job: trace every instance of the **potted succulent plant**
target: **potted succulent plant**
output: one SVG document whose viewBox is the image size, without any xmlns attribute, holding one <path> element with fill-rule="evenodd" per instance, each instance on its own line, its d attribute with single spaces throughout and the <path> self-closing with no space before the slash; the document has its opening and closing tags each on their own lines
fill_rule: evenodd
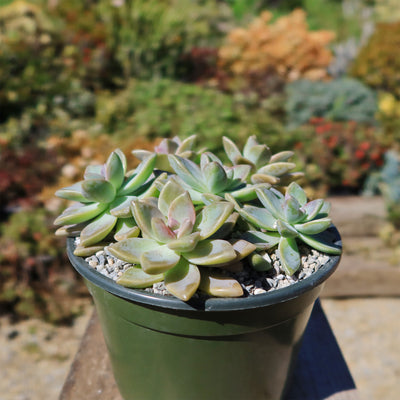
<svg viewBox="0 0 400 400">
<path fill-rule="evenodd" d="M 241 152 L 231 140 L 224 136 L 223 143 L 229 165 L 209 151 L 193 151 L 195 135 L 181 142 L 178 138 L 164 139 L 154 153 L 138 149 L 132 153 L 142 161 L 137 168 L 127 173 L 126 158 L 120 150 L 113 151 L 104 166 L 87 166 L 83 180 L 56 193 L 59 197 L 74 201 L 54 222 L 61 227 L 57 233 L 72 236 L 66 241 L 71 262 L 83 277 L 94 299 L 110 356 L 116 381 L 124 399 L 162 399 L 169 400 L 192 399 L 278 399 L 282 397 L 314 302 L 322 289 L 323 283 L 337 267 L 341 251 L 340 237 L 328 216 L 329 206 L 323 199 L 308 201 L 304 190 L 295 181 L 301 174 L 293 171 L 296 165 L 289 161 L 293 153 L 287 150 L 273 155 L 267 146 L 250 137 Z"/>
</svg>

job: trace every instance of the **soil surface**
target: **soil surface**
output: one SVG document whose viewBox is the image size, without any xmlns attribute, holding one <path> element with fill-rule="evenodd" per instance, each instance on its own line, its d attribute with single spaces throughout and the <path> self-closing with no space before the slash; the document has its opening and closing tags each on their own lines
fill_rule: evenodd
<svg viewBox="0 0 400 400">
<path fill-rule="evenodd" d="M 400 348 L 398 319 L 400 307 L 400 298 L 363 298 L 342 300 L 323 299 L 322 304 L 356 383 L 362 400 L 397 400 L 400 392 Z M 59 394 L 92 312 L 90 300 L 88 301 L 84 314 L 75 320 L 71 327 L 58 327 L 33 319 L 13 324 L 6 315 L 0 318 L 0 400 L 56 400 Z"/>
</svg>

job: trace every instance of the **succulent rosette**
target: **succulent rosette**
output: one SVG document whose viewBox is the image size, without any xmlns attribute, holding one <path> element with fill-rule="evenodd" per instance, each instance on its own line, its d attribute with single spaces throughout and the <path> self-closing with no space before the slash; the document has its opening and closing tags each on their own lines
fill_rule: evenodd
<svg viewBox="0 0 400 400">
<path fill-rule="evenodd" d="M 137 198 L 155 195 L 158 191 L 155 177 L 151 178 L 156 159 L 155 155 L 148 157 L 133 171 L 126 174 L 127 164 L 125 156 L 119 149 L 111 153 L 105 165 L 87 166 L 84 176 L 84 180 L 56 192 L 57 196 L 75 202 L 54 221 L 55 225 L 63 225 L 58 234 L 79 233 L 80 243 L 75 251 L 75 255 L 82 256 L 89 255 L 103 248 L 105 244 L 100 242 L 115 229 L 115 238 L 119 240 L 125 237 L 137 236 L 140 231 L 131 215 L 130 206 L 131 201 Z"/>
<path fill-rule="evenodd" d="M 74 201 L 54 222 L 62 226 L 57 232 L 79 237 L 74 255 L 87 256 L 102 250 L 131 265 L 118 276 L 117 283 L 130 288 L 143 289 L 163 281 L 169 293 L 186 302 L 199 290 L 215 297 L 239 297 L 244 294 L 242 285 L 230 274 L 251 267 L 260 272 L 272 268 L 270 254 L 277 249 L 282 268 L 287 275 L 294 275 L 301 266 L 301 242 L 307 246 L 328 254 L 339 254 L 342 250 L 334 245 L 330 233 L 329 205 L 321 199 L 309 201 L 303 189 L 295 182 L 285 185 L 298 176 L 293 170 L 295 165 L 288 161 L 293 152 L 282 152 L 272 156 L 268 146 L 258 143 L 254 136 L 248 139 L 242 153 L 230 139 L 224 137 L 223 144 L 231 164 L 227 165 L 212 153 L 205 151 L 197 152 L 193 149 L 195 135 L 182 141 L 176 138 L 163 140 L 154 152 L 137 150 L 133 153 L 142 160 L 135 170 L 128 172 L 126 158 L 120 150 L 113 151 L 103 166 L 89 166 L 85 171 L 84 180 L 56 192 L 59 197 Z"/>
<path fill-rule="evenodd" d="M 158 199 L 150 198 L 132 201 L 132 213 L 142 233 L 142 238 L 128 238 L 111 245 L 107 249 L 111 254 L 127 262 L 141 265 L 129 269 L 119 278 L 118 282 L 134 288 L 141 288 L 163 280 L 168 291 L 177 297 L 185 301 L 191 298 L 200 286 L 208 293 L 215 296 L 236 297 L 243 294 L 241 286 L 235 281 L 226 277 L 216 275 L 209 269 L 203 268 L 201 273 L 198 267 L 215 267 L 222 266 L 233 261 L 239 261 L 255 250 L 255 246 L 247 242 L 236 240 L 232 242 L 222 239 L 215 239 L 211 238 L 224 224 L 233 212 L 233 204 L 225 201 L 216 201 L 203 207 L 197 213 L 189 194 L 175 180 L 170 180 L 161 191 Z"/>
<path fill-rule="evenodd" d="M 251 205 L 241 205 L 231 196 L 226 196 L 235 206 L 238 213 L 256 229 L 250 229 L 244 233 L 243 238 L 255 244 L 258 249 L 264 250 L 278 246 L 281 262 L 287 275 L 292 275 L 300 268 L 301 258 L 297 242 L 302 241 L 310 247 L 328 254 L 340 254 L 342 249 L 333 244 L 328 229 L 333 222 L 327 217 L 331 206 L 321 198 L 308 202 L 306 194 L 302 188 L 293 181 L 287 188 L 285 195 L 273 188 L 265 189 L 257 189 L 257 195 L 262 207 Z"/>
</svg>

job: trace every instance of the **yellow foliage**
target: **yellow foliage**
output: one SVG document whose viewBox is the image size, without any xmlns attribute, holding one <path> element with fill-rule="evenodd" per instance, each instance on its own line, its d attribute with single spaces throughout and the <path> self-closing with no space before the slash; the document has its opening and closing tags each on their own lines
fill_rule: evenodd
<svg viewBox="0 0 400 400">
<path fill-rule="evenodd" d="M 400 117 L 400 101 L 395 98 L 391 93 L 386 92 L 379 94 L 379 105 L 378 103 L 379 112 L 385 117 Z"/>
<path fill-rule="evenodd" d="M 229 33 L 225 44 L 221 48 L 218 55 L 219 67 L 232 77 L 242 77 L 248 74 L 258 74 L 264 71 L 274 71 L 286 81 L 292 81 L 301 78 L 306 78 L 312 80 L 319 80 L 328 78 L 326 68 L 332 60 L 332 52 L 326 47 L 334 38 L 334 33 L 330 31 L 309 31 L 306 21 L 306 14 L 302 9 L 297 9 L 288 15 L 271 22 L 272 14 L 267 11 L 262 12 L 260 16 L 250 23 L 247 29 L 239 28 L 233 30 Z"/>
</svg>

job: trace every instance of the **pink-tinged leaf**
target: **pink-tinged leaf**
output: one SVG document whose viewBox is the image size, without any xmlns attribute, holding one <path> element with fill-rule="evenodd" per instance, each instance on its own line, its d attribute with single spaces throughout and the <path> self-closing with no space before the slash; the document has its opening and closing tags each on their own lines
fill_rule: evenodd
<svg viewBox="0 0 400 400">
<path fill-rule="evenodd" d="M 208 294 L 212 296 L 219 297 L 241 297 L 243 294 L 243 290 L 239 282 L 232 278 L 211 271 L 205 270 L 201 270 L 201 279 L 199 289 Z"/>
<path fill-rule="evenodd" d="M 180 260 L 180 255 L 175 252 L 167 247 L 167 245 L 159 245 L 158 247 L 147 251 L 143 252 L 140 257 L 140 263 L 142 268 L 146 273 L 151 274 L 157 274 L 164 273 L 175 266 Z"/>
<path fill-rule="evenodd" d="M 118 242 L 114 243 L 107 247 L 107 251 L 114 256 L 126 262 L 135 264 L 140 263 L 140 258 L 142 253 L 154 249 L 156 249 L 161 246 L 153 239 L 137 238 L 129 238 Z"/>
<path fill-rule="evenodd" d="M 200 232 L 201 239 L 205 239 L 209 237 L 217 231 L 223 224 L 231 214 L 233 211 L 234 207 L 233 203 L 222 201 L 220 202 L 215 202 L 211 204 L 204 207 L 197 216 L 195 224 L 193 230 Z"/>
<path fill-rule="evenodd" d="M 124 180 L 125 174 L 125 170 L 123 160 L 121 160 L 121 156 L 122 152 L 113 151 L 109 157 L 106 163 L 105 174 L 105 178 L 113 185 L 116 190 L 118 190 L 122 184 Z M 124 158 L 125 160 L 125 155 Z"/>
<path fill-rule="evenodd" d="M 196 219 L 196 215 L 193 203 L 188 192 L 185 192 L 177 197 L 171 204 L 168 211 L 168 221 L 172 221 L 170 222 L 173 223 L 173 221 L 177 221 L 177 225 L 174 229 L 178 228 L 182 224 L 184 220 L 188 219 L 194 224 Z M 169 223 L 170 227 L 172 225 Z"/>
<path fill-rule="evenodd" d="M 294 274 L 300 267 L 300 256 L 297 244 L 295 238 L 288 238 L 282 237 L 279 243 L 278 250 L 280 256 L 281 264 L 286 274 L 290 276 Z"/>
<path fill-rule="evenodd" d="M 180 253 L 192 251 L 196 246 L 200 239 L 200 234 L 197 232 L 191 234 L 174 240 L 169 242 L 167 245 L 170 249 Z"/>
<path fill-rule="evenodd" d="M 151 223 L 152 230 L 154 239 L 161 243 L 167 243 L 171 241 L 176 239 L 176 235 L 174 233 L 166 224 L 164 220 L 164 218 L 152 218 Z"/>
<path fill-rule="evenodd" d="M 164 217 L 160 211 L 150 199 L 136 200 L 132 201 L 131 206 L 132 213 L 137 224 L 141 230 L 144 237 L 147 237 L 156 239 L 153 230 L 151 222 L 152 219 L 155 218 L 163 219 Z"/>
<path fill-rule="evenodd" d="M 188 263 L 186 259 L 181 258 L 178 264 L 170 270 L 166 272 L 165 277 L 165 285 L 168 291 L 173 295 L 183 301 L 188 301 L 194 294 L 197 290 L 199 286 L 200 282 L 200 273 L 198 268 L 194 265 Z"/>
<path fill-rule="evenodd" d="M 105 180 L 101 179 L 89 179 L 91 180 L 86 180 L 82 182 L 82 190 L 85 197 L 90 200 L 102 203 L 108 203 L 114 200 L 116 193 L 115 187 L 109 182 Z"/>
<path fill-rule="evenodd" d="M 171 178 L 163 187 L 160 193 L 158 201 L 158 206 L 161 212 L 166 216 L 167 216 L 171 204 L 176 198 L 185 193 L 185 191 L 182 186 L 182 185 L 177 182 L 174 178 Z"/>
<path fill-rule="evenodd" d="M 187 218 L 183 220 L 179 228 L 176 233 L 178 239 L 186 236 L 192 233 L 194 224 L 191 219 Z"/>
<path fill-rule="evenodd" d="M 93 221 L 85 227 L 82 231 L 80 235 L 80 245 L 86 247 L 95 244 L 99 242 L 107 236 L 113 229 L 118 219 L 107 212 L 104 212 Z"/>
<path fill-rule="evenodd" d="M 94 218 L 105 210 L 109 206 L 104 203 L 94 203 L 78 207 L 70 207 L 65 210 L 54 222 L 55 225 L 69 225 L 82 223 L 90 220 Z"/>
<path fill-rule="evenodd" d="M 145 273 L 141 268 L 135 267 L 129 267 L 116 281 L 117 283 L 125 287 L 132 288 L 140 289 L 150 287 L 154 284 L 160 282 L 164 280 L 164 274 L 160 274 L 152 275 Z"/>
<path fill-rule="evenodd" d="M 230 243 L 224 240 L 215 239 L 217 240 L 205 240 L 201 241 L 197 244 L 196 248 L 191 251 L 181 254 L 191 263 L 198 265 L 211 266 L 213 265 L 226 263 L 233 260 L 237 257 L 236 253 L 234 249 Z"/>
</svg>

